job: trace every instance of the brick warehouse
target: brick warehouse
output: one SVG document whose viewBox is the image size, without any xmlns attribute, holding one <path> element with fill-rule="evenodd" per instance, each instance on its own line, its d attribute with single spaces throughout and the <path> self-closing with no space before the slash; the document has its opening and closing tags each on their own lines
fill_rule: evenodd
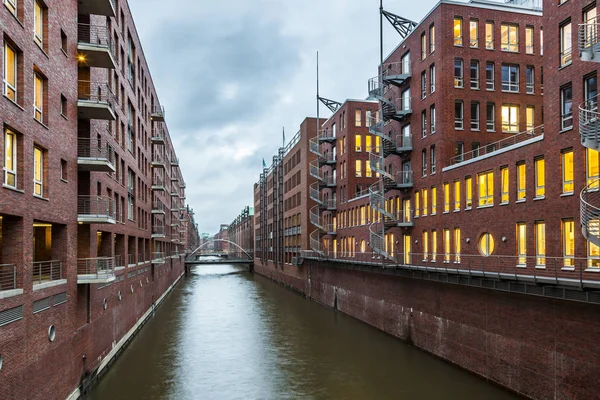
<svg viewBox="0 0 600 400">
<path fill-rule="evenodd" d="M 197 232 L 192 213 L 185 206 L 185 185 L 131 14 L 126 1 L 104 0 L 33 2 L 6 0 L 0 12 L 3 34 L 4 95 L 0 105 L 4 134 L 0 144 L 4 160 L 3 186 L 0 195 L 0 399 L 41 399 L 77 397 L 110 360 L 184 271 L 183 262 L 189 235 Z"/>
<path fill-rule="evenodd" d="M 404 20 L 404 36 L 397 48 L 383 60 L 380 76 L 369 81 L 369 97 L 380 100 L 380 116 L 371 114 L 369 133 L 382 139 L 370 156 L 371 170 L 382 178 L 369 188 L 369 194 L 347 201 L 358 205 L 349 210 L 321 211 L 324 226 L 336 226 L 335 230 L 322 229 L 320 239 L 300 254 L 296 268 L 255 270 L 291 286 L 315 300 L 353 316 L 526 397 L 536 399 L 599 399 L 600 386 L 593 377 L 599 373 L 596 340 L 599 336 L 600 270 L 598 184 L 598 149 L 596 63 L 600 55 L 595 3 L 570 0 L 546 2 L 543 15 L 538 1 L 440 1 L 419 24 Z M 355 151 L 348 154 L 351 166 L 361 155 Z M 328 169 L 324 161 L 318 171 L 324 175 Z M 349 149 L 360 147 L 350 137 Z M 323 186 L 315 198 L 329 193 Z M 325 153 L 325 143 L 315 153 Z"/>
<path fill-rule="evenodd" d="M 245 252 L 250 255 L 253 255 L 254 249 L 254 211 L 253 207 L 246 206 L 242 211 L 229 225 L 227 230 L 228 232 L 228 239 L 235 244 L 229 247 L 235 257 L 242 257 L 247 256 L 243 253 Z"/>
</svg>

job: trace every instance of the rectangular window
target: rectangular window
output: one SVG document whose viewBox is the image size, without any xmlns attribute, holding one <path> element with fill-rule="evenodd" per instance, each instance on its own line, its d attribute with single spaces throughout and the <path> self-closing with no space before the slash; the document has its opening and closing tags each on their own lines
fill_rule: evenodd
<svg viewBox="0 0 600 400">
<path fill-rule="evenodd" d="M 372 151 L 372 136 L 370 135 L 365 135 L 365 151 L 369 153 Z"/>
<path fill-rule="evenodd" d="M 535 111 L 534 107 L 530 106 L 526 106 L 526 128 L 528 131 L 533 133 L 535 125 L 534 117 L 535 115 Z"/>
<path fill-rule="evenodd" d="M 44 193 L 43 186 L 44 164 L 44 157 L 43 150 L 36 146 L 34 149 L 34 179 L 33 177 L 34 185 L 34 195 L 38 196 L 43 197 Z"/>
<path fill-rule="evenodd" d="M 492 22 L 486 22 L 486 31 L 485 35 L 486 45 L 486 49 L 493 50 L 494 48 L 494 23 Z"/>
<path fill-rule="evenodd" d="M 456 162 L 462 162 L 464 159 L 464 153 L 465 151 L 463 142 L 456 142 L 455 145 L 455 158 Z"/>
<path fill-rule="evenodd" d="M 423 189 L 422 192 L 422 197 L 423 205 L 422 214 L 423 216 L 427 216 L 428 214 L 428 204 L 429 196 L 428 198 L 429 192 L 428 194 L 428 189 Z"/>
<path fill-rule="evenodd" d="M 599 170 L 600 161 L 599 156 L 599 152 L 594 149 L 586 148 L 586 161 L 587 159 L 586 168 L 586 184 L 591 188 L 599 188 L 599 181 L 600 177 Z"/>
<path fill-rule="evenodd" d="M 461 46 L 463 45 L 462 32 L 462 18 L 458 17 L 456 17 L 455 16 L 453 25 L 454 45 L 457 46 Z"/>
<path fill-rule="evenodd" d="M 430 93 L 434 93 L 435 91 L 435 65 L 431 65 L 430 68 Z"/>
<path fill-rule="evenodd" d="M 502 131 L 510 133 L 518 133 L 519 129 L 519 122 L 518 118 L 519 114 L 519 106 L 515 105 L 502 105 Z"/>
<path fill-rule="evenodd" d="M 421 60 L 424 60 L 426 57 L 426 34 L 424 33 L 422 33 L 421 38 Z"/>
<path fill-rule="evenodd" d="M 61 159 L 60 172 L 60 176 L 61 180 L 66 181 L 68 180 L 68 176 L 67 161 L 63 159 Z"/>
<path fill-rule="evenodd" d="M 461 59 L 455 59 L 454 64 L 454 87 L 457 88 L 462 88 L 464 87 L 463 76 L 463 60 Z"/>
<path fill-rule="evenodd" d="M 5 185 L 15 188 L 17 187 L 17 135 L 13 132 L 7 129 L 5 132 L 5 143 L 4 174 L 4 181 Z"/>
<path fill-rule="evenodd" d="M 34 73 L 34 103 L 33 107 L 34 111 L 34 117 L 37 121 L 43 122 L 43 111 L 44 87 L 43 89 L 44 84 L 43 79 L 38 73 Z"/>
<path fill-rule="evenodd" d="M 4 95 L 16 103 L 17 101 L 17 53 L 5 40 L 4 49 Z"/>
<path fill-rule="evenodd" d="M 588 258 L 587 263 L 587 267 L 596 269 L 600 268 L 600 247 L 597 246 L 591 242 L 587 241 L 587 254 Z"/>
<path fill-rule="evenodd" d="M 44 25 L 45 11 L 41 4 L 36 0 L 34 2 L 34 40 L 39 46 L 43 46 L 44 36 Z"/>
<path fill-rule="evenodd" d="M 434 185 L 431 189 L 431 214 L 434 215 L 437 213 L 437 189 Z"/>
<path fill-rule="evenodd" d="M 526 54 L 534 54 L 534 28 L 530 26 L 526 26 Z"/>
<path fill-rule="evenodd" d="M 436 159 L 435 146 L 431 146 L 430 148 L 430 152 L 431 174 L 435 174 L 436 172 Z"/>
<path fill-rule="evenodd" d="M 517 166 L 517 201 L 526 199 L 526 167 L 525 163 L 518 163 Z"/>
<path fill-rule="evenodd" d="M 494 181 L 493 171 L 478 174 L 478 196 L 479 206 L 489 206 L 494 204 L 494 198 L 493 200 L 494 190 Z"/>
<path fill-rule="evenodd" d="M 461 191 L 460 182 L 461 181 L 458 180 L 454 181 L 454 211 L 458 211 L 460 210 L 461 198 Z"/>
<path fill-rule="evenodd" d="M 562 152 L 562 194 L 570 194 L 574 192 L 574 167 L 573 150 L 569 150 Z"/>
<path fill-rule="evenodd" d="M 361 170 L 362 161 L 360 160 L 355 160 L 355 176 L 358 177 L 362 177 L 362 168 Z"/>
<path fill-rule="evenodd" d="M 443 186 L 444 206 L 444 213 L 448 213 L 450 210 L 450 187 L 449 183 L 444 183 Z"/>
<path fill-rule="evenodd" d="M 509 200 L 509 171 L 508 167 L 501 167 L 500 171 L 501 173 L 501 204 L 508 204 Z"/>
<path fill-rule="evenodd" d="M 518 25 L 501 24 L 501 50 L 506 51 L 514 52 L 518 52 Z"/>
<path fill-rule="evenodd" d="M 533 94 L 534 92 L 534 67 L 532 66 L 527 66 L 526 69 L 526 93 L 529 94 Z"/>
<path fill-rule="evenodd" d="M 423 100 L 426 96 L 427 87 L 426 78 L 426 71 L 423 71 L 421 74 L 421 97 Z"/>
<path fill-rule="evenodd" d="M 535 159 L 535 198 L 541 198 L 545 196 L 545 161 L 543 157 Z"/>
<path fill-rule="evenodd" d="M 486 107 L 486 127 L 488 132 L 495 132 L 495 104 L 493 103 L 488 103 Z"/>
<path fill-rule="evenodd" d="M 479 61 L 475 60 L 472 60 L 470 66 L 470 88 L 478 90 L 479 88 Z"/>
<path fill-rule="evenodd" d="M 367 160 L 365 163 L 365 177 L 369 177 L 369 178 L 373 176 L 371 166 L 369 161 Z"/>
<path fill-rule="evenodd" d="M 423 151 L 422 149 L 422 175 L 423 177 L 427 175 L 427 156 L 425 148 Z"/>
<path fill-rule="evenodd" d="M 431 134 L 434 134 L 436 130 L 436 122 L 435 105 L 432 105 L 430 108 L 430 124 Z"/>
<path fill-rule="evenodd" d="M 16 16 L 17 14 L 17 0 L 4 0 L 4 3 L 7 8 L 12 14 Z"/>
<path fill-rule="evenodd" d="M 495 87 L 495 70 L 494 63 L 492 62 L 486 62 L 486 90 L 494 91 Z"/>
<path fill-rule="evenodd" d="M 574 221 L 571 219 L 562 220 L 562 231 L 561 229 L 562 236 L 563 258 L 563 265 L 566 267 L 570 267 L 574 266 L 574 248 L 575 242 L 574 238 L 575 234 L 575 230 Z"/>
<path fill-rule="evenodd" d="M 464 118 L 463 101 L 455 101 L 455 129 L 464 129 Z"/>
<path fill-rule="evenodd" d="M 476 20 L 471 20 L 470 23 L 469 27 L 470 37 L 470 47 L 473 48 L 478 48 L 479 46 L 478 33 L 478 21 Z"/>
<path fill-rule="evenodd" d="M 480 129 L 479 115 L 480 113 L 479 103 L 477 102 L 472 102 L 471 105 L 471 130 L 479 131 Z"/>
<path fill-rule="evenodd" d="M 419 217 L 420 215 L 420 193 L 421 192 L 417 191 L 415 193 L 415 217 Z"/>
<path fill-rule="evenodd" d="M 573 124 L 572 99 L 572 87 L 570 83 L 560 89 L 561 95 L 560 99 L 561 103 L 561 129 L 564 130 L 572 128 Z"/>
<path fill-rule="evenodd" d="M 450 260 L 450 253 L 451 249 L 450 236 L 450 230 L 448 229 L 443 229 L 443 234 L 444 258 L 444 262 L 449 264 Z"/>
<path fill-rule="evenodd" d="M 517 251 L 518 261 L 518 266 L 526 266 L 527 261 L 526 248 L 526 227 L 525 223 L 519 222 L 521 223 L 517 223 L 516 230 Z"/>
<path fill-rule="evenodd" d="M 422 237 L 423 249 L 423 261 L 427 261 L 428 257 L 429 250 L 428 245 L 429 247 L 428 231 L 423 231 Z"/>
<path fill-rule="evenodd" d="M 504 91 L 517 93 L 519 90 L 519 66 L 514 64 L 502 64 L 502 90 Z"/>
<path fill-rule="evenodd" d="M 433 25 L 432 24 L 429 28 L 429 51 L 430 53 L 434 52 L 435 48 L 435 26 Z"/>
<path fill-rule="evenodd" d="M 545 267 L 546 263 L 546 248 L 545 225 L 545 221 L 536 221 L 535 224 L 535 240 L 536 250 L 536 267 Z"/>
<path fill-rule="evenodd" d="M 560 26 L 560 32 L 559 36 L 560 40 L 560 66 L 565 66 L 570 64 L 572 60 L 572 39 L 571 22 L 569 21 Z"/>
<path fill-rule="evenodd" d="M 427 135 L 427 123 L 426 110 L 423 110 L 421 114 L 421 122 L 422 138 L 425 138 Z"/>
<path fill-rule="evenodd" d="M 361 152 L 362 150 L 362 136 L 358 134 L 356 135 L 355 136 L 355 151 L 357 152 Z"/>
<path fill-rule="evenodd" d="M 470 176 L 465 178 L 465 198 L 466 202 L 465 207 L 467 210 L 472 208 L 472 179 Z"/>
<path fill-rule="evenodd" d="M 362 111 L 360 110 L 355 110 L 355 126 L 358 127 L 362 126 Z"/>
<path fill-rule="evenodd" d="M 460 255 L 461 251 L 461 232 L 460 228 L 454 228 L 454 240 L 455 254 L 455 258 L 454 262 L 456 263 L 460 263 L 461 259 Z"/>
<path fill-rule="evenodd" d="M 431 232 L 432 242 L 431 249 L 432 253 L 431 260 L 433 262 L 435 262 L 437 258 L 437 232 L 436 230 L 432 230 Z"/>
</svg>

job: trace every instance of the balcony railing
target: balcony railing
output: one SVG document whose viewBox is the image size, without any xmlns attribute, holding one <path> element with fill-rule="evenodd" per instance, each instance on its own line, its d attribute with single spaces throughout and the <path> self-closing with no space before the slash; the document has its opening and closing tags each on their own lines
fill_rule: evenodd
<svg viewBox="0 0 600 400">
<path fill-rule="evenodd" d="M 151 120 L 154 121 L 160 121 L 160 122 L 164 121 L 165 115 L 165 111 L 164 107 L 160 106 L 154 106 L 151 113 Z"/>
<path fill-rule="evenodd" d="M 177 166 L 179 165 L 179 161 L 177 157 L 173 155 L 170 162 L 171 166 Z"/>
<path fill-rule="evenodd" d="M 164 131 L 161 125 L 157 126 L 156 124 L 152 130 L 152 134 L 151 141 L 156 144 L 163 143 L 164 143 L 165 137 Z"/>
<path fill-rule="evenodd" d="M 54 261 L 49 261 L 33 262 L 32 275 L 32 280 L 34 285 L 41 284 L 46 282 L 57 281 L 63 279 L 63 269 L 61 261 L 53 260 Z"/>
<path fill-rule="evenodd" d="M 124 259 L 122 255 L 115 255 L 114 260 L 116 261 L 114 262 L 115 268 L 124 268 L 125 266 L 125 264 Z"/>
<path fill-rule="evenodd" d="M 128 266 L 131 267 L 136 265 L 135 256 L 135 254 L 128 254 Z"/>
<path fill-rule="evenodd" d="M 580 217 L 582 233 L 585 238 L 596 246 L 600 246 L 600 192 L 598 188 L 599 180 L 595 180 L 583 189 L 580 195 Z"/>
<path fill-rule="evenodd" d="M 108 197 L 98 196 L 78 196 L 78 222 L 87 223 L 110 223 L 114 224 L 116 221 L 116 204 L 114 200 Z"/>
<path fill-rule="evenodd" d="M 115 46 L 107 26 L 103 25 L 94 25 L 78 23 L 78 45 L 79 59 L 80 63 L 88 66 L 104 68 L 115 68 L 117 56 Z"/>
<path fill-rule="evenodd" d="M 599 52 L 600 34 L 600 24 L 597 17 L 589 20 L 584 23 L 578 25 L 578 47 L 584 61 L 589 61 L 596 58 L 594 53 Z"/>
<path fill-rule="evenodd" d="M 106 143 L 103 144 L 99 139 L 78 138 L 78 164 L 81 170 L 94 171 L 115 172 L 115 153 L 113 147 Z"/>
<path fill-rule="evenodd" d="M 163 225 L 153 225 L 152 228 L 152 237 L 165 237 L 165 226 Z"/>
<path fill-rule="evenodd" d="M 579 106 L 579 129 L 581 138 L 581 142 L 583 146 L 595 149 L 600 148 L 600 115 L 598 111 L 598 104 L 599 96 L 592 97 Z"/>
<path fill-rule="evenodd" d="M 0 292 L 4 291 L 17 289 L 17 268 L 15 264 L 0 264 Z"/>
<path fill-rule="evenodd" d="M 165 165 L 164 157 L 162 154 L 155 152 L 152 155 L 152 165 L 155 166 L 164 167 Z"/>
<path fill-rule="evenodd" d="M 90 258 L 78 259 L 77 264 L 78 284 L 103 283 L 108 283 L 115 280 L 115 276 L 114 272 L 115 266 L 115 259 L 112 257 L 99 257 L 97 258 Z"/>
<path fill-rule="evenodd" d="M 115 110 L 118 105 L 118 100 L 107 83 L 103 82 L 97 82 L 78 80 L 78 117 L 81 119 L 91 119 L 112 120 L 116 120 Z"/>
<path fill-rule="evenodd" d="M 157 264 L 163 264 L 165 261 L 165 253 L 163 252 L 154 252 L 151 257 L 152 261 L 152 263 Z"/>
<path fill-rule="evenodd" d="M 164 204 L 158 200 L 154 200 L 152 204 L 152 213 L 161 214 L 165 214 L 166 212 L 166 208 Z"/>
</svg>

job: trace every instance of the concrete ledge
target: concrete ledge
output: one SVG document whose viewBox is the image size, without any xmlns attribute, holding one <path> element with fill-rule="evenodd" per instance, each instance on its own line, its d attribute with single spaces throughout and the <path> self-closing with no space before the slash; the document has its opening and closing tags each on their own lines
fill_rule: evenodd
<svg viewBox="0 0 600 400">
<path fill-rule="evenodd" d="M 10 290 L 0 291 L 0 299 L 4 299 L 12 297 L 23 294 L 23 289 L 12 289 L 14 290 Z"/>
<path fill-rule="evenodd" d="M 62 280 L 51 281 L 33 285 L 33 291 L 37 291 L 52 287 L 59 286 L 67 283 L 67 279 L 60 279 Z"/>
</svg>

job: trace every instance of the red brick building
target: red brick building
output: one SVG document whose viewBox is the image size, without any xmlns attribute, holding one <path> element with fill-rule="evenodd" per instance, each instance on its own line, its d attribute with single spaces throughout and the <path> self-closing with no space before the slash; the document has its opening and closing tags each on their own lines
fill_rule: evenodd
<svg viewBox="0 0 600 400">
<path fill-rule="evenodd" d="M 54 2 L 7 0 L 1 10 L 4 82 L 0 111 L 4 134 L 0 141 L 4 171 L 0 200 L 0 397 L 4 399 L 39 399 L 62 398 L 79 393 L 124 344 L 126 334 L 144 321 L 150 309 L 182 274 L 186 239 L 180 212 L 184 211 L 185 186 L 157 94 L 126 1 L 96 0 L 81 2 L 59 0 Z"/>
<path fill-rule="evenodd" d="M 228 226 L 229 240 L 233 243 L 230 247 L 230 250 L 233 251 L 235 256 L 240 257 L 246 257 L 246 253 L 253 256 L 254 248 L 254 208 L 247 206 L 242 211 Z"/>
</svg>

